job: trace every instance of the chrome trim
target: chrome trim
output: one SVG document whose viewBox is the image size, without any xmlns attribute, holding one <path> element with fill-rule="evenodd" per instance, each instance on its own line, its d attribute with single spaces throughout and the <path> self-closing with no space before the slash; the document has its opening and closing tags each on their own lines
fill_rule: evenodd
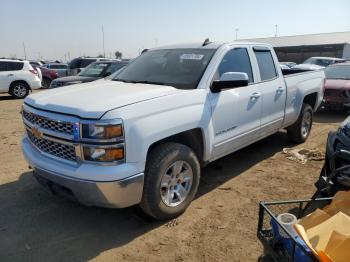
<svg viewBox="0 0 350 262">
<path fill-rule="evenodd" d="M 72 135 L 67 135 L 63 133 L 57 132 L 44 128 L 41 127 L 30 122 L 22 116 L 22 117 L 24 124 L 30 128 L 34 127 L 36 128 L 41 132 L 49 135 L 68 140 L 73 140 L 74 136 Z"/>
<path fill-rule="evenodd" d="M 45 116 L 42 115 L 42 111 L 38 110 L 23 103 L 22 110 L 22 119 L 25 127 L 30 133 L 32 128 L 36 128 L 42 134 L 42 138 L 52 142 L 74 147 L 76 156 L 76 161 L 72 161 L 49 154 L 40 149 L 28 138 L 31 144 L 42 154 L 53 159 L 76 165 L 84 162 L 96 165 L 115 165 L 125 163 L 126 148 L 124 142 L 124 127 L 122 119 L 87 120 L 79 119 L 72 116 L 67 116 L 49 112 L 45 112 Z M 82 130 L 83 124 L 113 125 L 116 125 L 120 124 L 122 128 L 123 136 L 121 137 L 110 139 L 90 139 L 82 137 Z M 84 159 L 83 147 L 106 148 L 124 148 L 124 158 L 121 160 L 110 162 L 89 161 Z M 63 132 L 57 132 L 40 126 L 27 120 L 23 115 L 23 111 L 41 118 L 46 120 L 71 124 L 74 128 L 78 123 L 79 133 L 77 139 L 75 136 L 74 129 L 72 135 L 61 133 Z"/>
<path fill-rule="evenodd" d="M 25 134 L 29 142 L 33 147 L 34 148 L 43 155 L 54 160 L 61 162 L 63 162 L 72 166 L 77 166 L 78 163 L 75 161 L 71 161 L 60 157 L 54 156 L 56 155 L 49 154 L 39 149 L 29 138 L 27 134 Z"/>
</svg>

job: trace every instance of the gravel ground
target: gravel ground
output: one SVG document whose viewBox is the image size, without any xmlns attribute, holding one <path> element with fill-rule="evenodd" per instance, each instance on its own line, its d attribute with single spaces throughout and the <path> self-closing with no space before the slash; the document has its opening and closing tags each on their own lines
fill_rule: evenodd
<svg viewBox="0 0 350 262">
<path fill-rule="evenodd" d="M 23 128 L 19 112 L 22 100 L 15 100 L 6 95 L 0 95 L 0 216 L 0 261 L 84 261 L 88 260 L 99 261 L 256 261 L 263 249 L 256 237 L 256 231 L 258 216 L 258 201 L 263 200 L 281 200 L 310 197 L 315 189 L 313 185 L 320 172 L 322 162 L 309 162 L 304 165 L 288 160 L 281 152 L 284 147 L 293 147 L 288 143 L 285 133 L 281 132 L 212 163 L 204 169 L 198 194 L 190 207 L 181 217 L 165 223 L 150 221 L 141 215 L 138 209 L 134 207 L 120 210 L 85 207 L 49 194 L 37 184 L 21 153 L 20 144 Z M 299 147 L 324 149 L 328 132 L 337 128 L 338 124 L 347 116 L 343 113 L 320 112 L 316 114 L 313 129 L 309 140 Z"/>
</svg>

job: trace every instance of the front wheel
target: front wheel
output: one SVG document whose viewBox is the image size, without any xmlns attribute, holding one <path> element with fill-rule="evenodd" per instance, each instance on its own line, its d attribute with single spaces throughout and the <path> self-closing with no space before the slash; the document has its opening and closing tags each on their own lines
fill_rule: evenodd
<svg viewBox="0 0 350 262">
<path fill-rule="evenodd" d="M 305 142 L 310 134 L 312 126 L 313 120 L 313 112 L 312 107 L 308 104 L 304 103 L 297 121 L 294 124 L 287 128 L 287 134 L 288 136 L 291 141 L 297 143 L 301 143 Z"/>
<path fill-rule="evenodd" d="M 158 146 L 151 151 L 146 164 L 144 187 L 142 200 L 140 206 L 145 213 L 158 220 L 164 220 L 176 217 L 183 213 L 187 208 L 195 196 L 198 188 L 200 177 L 200 164 L 194 152 L 188 147 L 184 145 L 176 143 L 166 143 Z"/>
<path fill-rule="evenodd" d="M 20 99 L 24 98 L 27 96 L 28 96 L 30 90 L 29 86 L 25 83 L 21 82 L 16 82 L 12 84 L 11 84 L 9 92 L 12 97 Z"/>
</svg>

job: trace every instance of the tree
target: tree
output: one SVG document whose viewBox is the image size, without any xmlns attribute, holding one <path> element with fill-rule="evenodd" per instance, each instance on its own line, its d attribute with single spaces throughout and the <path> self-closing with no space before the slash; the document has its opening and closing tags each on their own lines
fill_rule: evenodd
<svg viewBox="0 0 350 262">
<path fill-rule="evenodd" d="M 122 53 L 118 51 L 116 51 L 115 54 L 116 59 L 121 59 L 122 57 Z"/>
<path fill-rule="evenodd" d="M 101 54 L 100 54 L 96 57 L 101 58 L 105 57 Z"/>
</svg>

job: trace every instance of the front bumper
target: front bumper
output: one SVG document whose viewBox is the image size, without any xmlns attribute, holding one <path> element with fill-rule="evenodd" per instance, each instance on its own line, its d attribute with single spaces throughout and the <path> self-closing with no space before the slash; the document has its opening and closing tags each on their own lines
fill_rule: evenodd
<svg viewBox="0 0 350 262">
<path fill-rule="evenodd" d="M 50 191 L 55 194 L 61 195 L 72 200 L 76 200 L 81 203 L 88 206 L 96 206 L 112 208 L 122 208 L 138 204 L 141 200 L 143 184 L 144 174 L 142 173 L 133 176 L 119 181 L 101 182 L 86 181 L 77 179 L 68 178 L 50 171 L 43 170 L 39 168 L 35 168 L 33 173 L 38 182 Z"/>
<path fill-rule="evenodd" d="M 131 206 L 140 203 L 142 197 L 144 177 L 144 173 L 137 172 L 137 169 L 131 164 L 125 164 L 114 166 L 102 166 L 87 164 L 82 164 L 78 166 L 72 166 L 61 161 L 56 160 L 46 156 L 32 146 L 27 137 L 25 135 L 22 140 L 22 151 L 27 161 L 34 171 L 34 174 L 38 181 L 52 192 L 57 194 L 64 195 L 81 203 L 90 206 L 97 206 L 113 208 L 121 208 Z"/>
</svg>

